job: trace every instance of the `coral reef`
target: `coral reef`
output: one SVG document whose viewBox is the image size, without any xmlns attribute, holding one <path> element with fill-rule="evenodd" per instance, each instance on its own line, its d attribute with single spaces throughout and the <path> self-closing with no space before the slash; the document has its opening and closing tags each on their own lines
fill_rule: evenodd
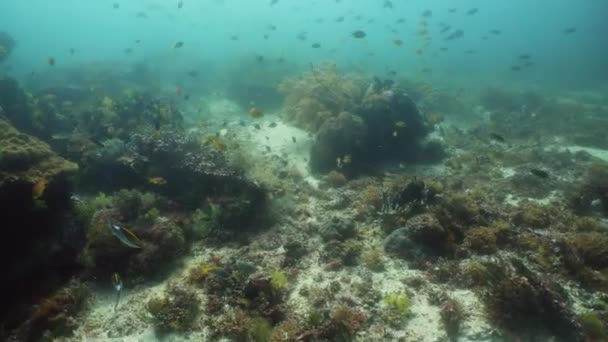
<svg viewBox="0 0 608 342">
<path fill-rule="evenodd" d="M 83 239 L 83 234 L 76 222 L 68 216 L 71 206 L 71 186 L 70 177 L 78 170 L 78 166 L 62 158 L 52 151 L 47 144 L 29 135 L 20 132 L 4 120 L 0 120 L 0 219 L 3 223 L 3 238 L 0 243 L 0 256 L 6 263 L 3 274 L 3 280 L 0 289 L 6 296 L 0 315 L 3 321 L 8 313 L 7 328 L 11 327 L 14 320 L 19 321 L 21 314 L 14 306 L 26 305 L 38 295 L 44 295 L 72 276 L 72 272 L 79 267 L 74 260 Z"/>
<path fill-rule="evenodd" d="M 313 67 L 310 71 L 297 78 L 288 79 L 279 84 L 279 92 L 285 95 L 285 100 L 283 113 L 286 119 L 301 128 L 313 133 L 317 132 L 327 119 L 338 116 L 341 112 L 353 112 L 362 94 L 361 80 L 354 75 L 342 75 L 335 64 L 324 64 L 317 67 Z"/>
</svg>

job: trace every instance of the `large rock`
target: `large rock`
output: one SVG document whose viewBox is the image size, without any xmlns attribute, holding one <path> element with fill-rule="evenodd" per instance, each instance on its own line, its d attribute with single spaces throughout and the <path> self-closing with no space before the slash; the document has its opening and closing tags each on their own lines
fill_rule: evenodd
<svg viewBox="0 0 608 342">
<path fill-rule="evenodd" d="M 363 122 L 360 117 L 347 112 L 342 112 L 338 116 L 327 119 L 320 128 L 318 132 L 314 143 L 311 148 L 310 159 L 311 167 L 315 172 L 326 173 L 335 169 L 340 169 L 344 173 L 349 174 L 356 170 L 356 165 L 358 165 L 363 156 L 365 140 L 365 127 Z"/>
<path fill-rule="evenodd" d="M 426 122 L 412 99 L 396 85 L 389 81 L 381 81 L 376 79 L 368 88 L 364 96 L 358 113 L 365 122 L 367 137 L 365 158 L 370 163 L 394 159 L 408 161 L 417 159 L 419 152 L 423 149 L 422 142 L 432 129 Z"/>
</svg>

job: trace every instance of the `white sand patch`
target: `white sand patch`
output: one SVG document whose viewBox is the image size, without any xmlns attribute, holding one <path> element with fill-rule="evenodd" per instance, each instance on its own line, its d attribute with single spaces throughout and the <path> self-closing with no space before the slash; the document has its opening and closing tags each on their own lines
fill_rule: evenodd
<svg viewBox="0 0 608 342">
<path fill-rule="evenodd" d="M 281 155 L 286 156 L 289 160 L 310 184 L 317 187 L 319 180 L 312 176 L 308 163 L 309 154 L 314 138 L 309 136 L 308 132 L 284 123 L 278 116 L 272 115 L 268 115 L 262 119 L 254 121 L 248 125 L 248 130 L 251 136 L 249 140 L 251 145 L 250 151 L 262 154 L 275 153 Z M 273 121 L 277 125 L 274 127 L 269 127 Z M 254 128 L 254 124 L 259 125 L 260 129 Z"/>
<path fill-rule="evenodd" d="M 605 161 L 608 161 L 608 150 L 599 149 L 597 148 L 587 147 L 575 145 L 571 145 L 569 146 L 565 146 L 559 147 L 558 146 L 559 150 L 566 151 L 568 151 L 572 153 L 581 152 L 581 151 L 586 152 L 599 159 L 601 159 Z"/>
<path fill-rule="evenodd" d="M 515 169 L 511 167 L 501 167 L 500 170 L 501 173 L 503 178 L 509 178 L 513 176 L 517 173 Z"/>
<path fill-rule="evenodd" d="M 450 291 L 450 296 L 461 304 L 465 314 L 465 318 L 461 326 L 461 336 L 466 336 L 472 340 L 481 341 L 492 341 L 493 339 L 492 335 L 493 329 L 487 321 L 484 313 L 483 306 L 476 294 L 472 290 L 461 289 L 451 292 Z"/>
</svg>

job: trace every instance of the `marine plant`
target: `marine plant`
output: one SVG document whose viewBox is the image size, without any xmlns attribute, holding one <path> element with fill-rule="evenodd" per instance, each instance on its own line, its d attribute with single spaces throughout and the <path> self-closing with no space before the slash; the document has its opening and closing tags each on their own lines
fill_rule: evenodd
<svg viewBox="0 0 608 342">
<path fill-rule="evenodd" d="M 248 334 L 248 339 L 255 342 L 269 342 L 272 336 L 273 328 L 269 321 L 266 319 L 258 316 L 253 318 L 249 321 Z"/>
<path fill-rule="evenodd" d="M 402 292 L 394 292 L 386 295 L 382 300 L 384 307 L 384 313 L 386 318 L 391 322 L 396 322 L 409 315 L 411 306 L 410 298 L 406 293 Z"/>
<path fill-rule="evenodd" d="M 381 272 L 385 269 L 385 265 L 383 259 L 383 255 L 382 250 L 378 248 L 374 248 L 367 251 L 362 254 L 362 260 L 364 265 L 370 270 L 374 272 Z"/>
<path fill-rule="evenodd" d="M 440 312 L 441 320 L 446 330 L 448 336 L 451 341 L 457 341 L 461 326 L 464 319 L 464 311 L 461 303 L 451 297 L 445 296 L 442 301 L 440 305 Z"/>
<path fill-rule="evenodd" d="M 284 290 L 287 286 L 288 280 L 286 274 L 282 271 L 278 269 L 276 269 L 272 271 L 270 278 L 270 283 L 274 292 L 275 290 L 276 292 Z"/>
<path fill-rule="evenodd" d="M 193 236 L 195 239 L 199 239 L 204 238 L 209 235 L 213 226 L 212 217 L 204 211 L 199 208 L 192 213 L 191 220 L 191 225 L 190 225 Z M 213 215 L 213 210 L 211 210 L 211 215 Z"/>
<path fill-rule="evenodd" d="M 571 237 L 571 242 L 578 254 L 586 265 L 598 270 L 604 269 L 608 267 L 608 235 L 601 232 L 592 232 L 588 233 L 580 233 L 576 234 Z"/>
<path fill-rule="evenodd" d="M 498 245 L 503 234 L 504 236 L 509 226 L 505 223 L 494 222 L 491 226 L 485 227 L 477 227 L 466 230 L 464 242 L 465 247 L 476 253 L 483 254 L 491 254 L 497 251 Z"/>
<path fill-rule="evenodd" d="M 363 328 L 367 321 L 365 314 L 361 310 L 343 305 L 340 304 L 333 307 L 329 315 L 330 320 L 328 325 L 325 329 L 324 335 L 328 337 L 332 340 L 343 341 L 351 341 L 356 332 Z"/>
<path fill-rule="evenodd" d="M 181 332 L 188 331 L 191 327 L 195 319 L 198 315 L 200 302 L 196 294 L 190 289 L 184 286 L 174 284 L 170 284 L 165 290 L 164 296 L 158 297 L 154 297 L 148 300 L 146 308 L 153 318 L 153 323 L 156 331 L 160 333 L 177 332 Z"/>
<path fill-rule="evenodd" d="M 579 321 L 581 324 L 587 336 L 590 341 L 603 341 L 608 340 L 608 327 L 606 323 L 601 319 L 597 313 L 593 312 L 586 312 L 578 316 Z"/>
</svg>

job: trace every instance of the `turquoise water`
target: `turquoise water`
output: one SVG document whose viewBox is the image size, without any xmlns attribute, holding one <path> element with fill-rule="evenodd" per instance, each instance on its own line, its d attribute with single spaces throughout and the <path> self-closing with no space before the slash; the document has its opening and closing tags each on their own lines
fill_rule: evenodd
<svg viewBox="0 0 608 342">
<path fill-rule="evenodd" d="M 539 87 L 587 87 L 604 86 L 608 77 L 606 36 L 608 4 L 601 0 L 579 1 L 560 0 L 516 1 L 392 1 L 392 8 L 383 7 L 383 1 L 346 0 L 338 1 L 305 1 L 281 0 L 272 6 L 269 1 L 204 1 L 184 0 L 182 9 L 178 9 L 178 1 L 63 1 L 30 0 L 26 1 L 4 1 L 0 6 L 0 20 L 3 30 L 11 33 L 19 44 L 12 56 L 3 66 L 12 68 L 5 73 L 23 78 L 32 72 L 48 71 L 47 58 L 52 55 L 60 67 L 92 62 L 107 62 L 119 66 L 145 61 L 171 79 L 179 78 L 179 69 L 199 69 L 205 80 L 214 77 L 222 78 L 216 72 L 262 54 L 269 63 L 281 57 L 293 64 L 291 68 L 307 68 L 308 64 L 331 60 L 342 66 L 382 75 L 393 69 L 399 74 L 450 83 L 534 84 Z M 509 70 L 520 54 L 531 54 L 534 66 L 518 72 Z M 456 28 L 465 31 L 461 39 L 446 42 L 445 37 Z M 363 39 L 353 39 L 351 32 L 362 29 L 368 35 Z M 425 28 L 419 23 L 426 9 L 432 11 Z M 419 29 L 428 29 L 429 44 L 418 33 Z M 172 48 L 177 41 L 184 41 L 184 47 L 176 51 Z M 576 27 L 575 34 L 564 34 L 563 29 Z M 441 33 L 442 24 L 452 26 L 451 30 Z M 471 16 L 465 13 L 474 7 L 480 10 Z M 306 42 L 295 38 L 306 31 Z M 423 68 L 432 68 L 432 73 L 419 74 Z M 400 47 L 392 43 L 396 38 L 404 42 Z M 500 36 L 490 33 L 493 29 L 501 30 Z M 318 50 L 310 47 L 315 43 L 322 45 Z M 129 55 L 123 51 L 129 48 L 133 50 Z M 138 13 L 145 13 L 146 18 L 138 17 Z M 415 52 L 423 48 L 422 56 Z M 76 49 L 72 56 L 69 49 Z M 404 23 L 396 22 L 403 17 Z"/>
</svg>

